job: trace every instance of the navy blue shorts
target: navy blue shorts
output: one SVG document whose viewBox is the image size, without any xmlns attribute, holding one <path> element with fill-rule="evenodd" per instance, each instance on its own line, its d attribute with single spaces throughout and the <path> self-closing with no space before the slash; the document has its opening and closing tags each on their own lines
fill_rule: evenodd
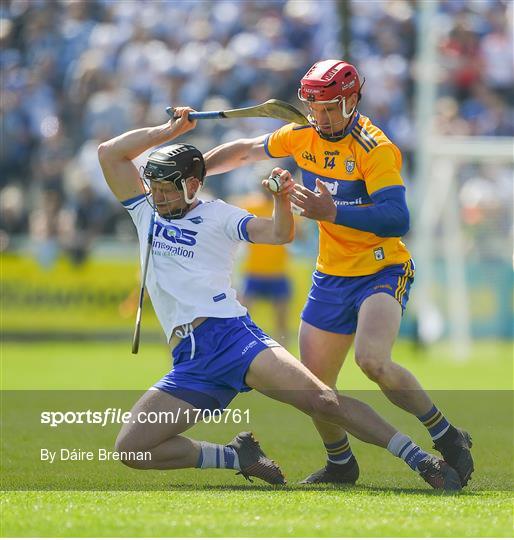
<svg viewBox="0 0 514 540">
<path fill-rule="evenodd" d="M 378 293 L 385 293 L 390 295 L 398 301 L 404 311 L 408 300 L 410 288 L 414 279 L 415 263 L 411 260 L 403 264 L 389 266 L 374 274 L 365 276 L 349 277 L 334 276 L 315 271 L 312 278 L 313 283 L 301 315 L 302 320 L 320 329 L 340 334 L 353 334 L 356 330 L 359 309 L 366 298 Z"/>
<path fill-rule="evenodd" d="M 260 352 L 267 348 L 280 345 L 262 331 L 249 317 L 249 315 L 233 318 L 209 318 L 194 329 L 194 356 L 191 358 L 193 340 L 189 337 L 182 339 L 172 352 L 174 362 L 172 370 L 153 386 L 189 403 L 198 409 L 222 410 L 231 402 L 238 393 L 252 390 L 245 383 L 246 374 L 251 363 Z"/>
<path fill-rule="evenodd" d="M 243 293 L 245 297 L 252 297 L 265 298 L 271 300 L 285 300 L 290 298 L 291 294 L 291 287 L 289 278 L 286 276 L 276 276 L 264 277 L 252 275 L 250 274 L 245 278 L 243 286 Z"/>
</svg>

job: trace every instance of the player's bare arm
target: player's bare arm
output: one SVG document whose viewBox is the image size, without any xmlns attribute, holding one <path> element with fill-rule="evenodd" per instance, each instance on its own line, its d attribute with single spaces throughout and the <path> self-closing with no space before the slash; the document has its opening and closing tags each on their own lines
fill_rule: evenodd
<svg viewBox="0 0 514 540">
<path fill-rule="evenodd" d="M 98 156 L 106 180 L 111 190 L 118 200 L 123 201 L 139 195 L 145 191 L 137 170 L 131 161 L 147 150 L 172 140 L 181 135 L 193 129 L 196 125 L 196 121 L 189 121 L 188 114 L 193 110 L 188 107 L 180 107 L 175 110 L 179 118 L 158 126 L 139 129 L 128 132 L 103 143 L 98 148 Z"/>
<path fill-rule="evenodd" d="M 281 184 L 280 191 L 276 192 L 270 189 L 268 180 L 263 180 L 262 184 L 274 195 L 274 210 L 272 218 L 255 218 L 249 221 L 247 231 L 250 239 L 253 243 L 270 244 L 284 244 L 292 241 L 294 237 L 294 220 L 288 196 L 292 192 L 295 184 L 289 171 L 277 167 L 272 170 L 272 176 L 279 175 Z"/>
<path fill-rule="evenodd" d="M 204 154 L 204 158 L 207 170 L 206 175 L 209 176 L 219 174 L 230 171 L 236 168 L 247 165 L 251 163 L 269 158 L 264 149 L 264 144 L 267 134 L 250 139 L 241 139 L 220 145 L 210 150 Z"/>
</svg>

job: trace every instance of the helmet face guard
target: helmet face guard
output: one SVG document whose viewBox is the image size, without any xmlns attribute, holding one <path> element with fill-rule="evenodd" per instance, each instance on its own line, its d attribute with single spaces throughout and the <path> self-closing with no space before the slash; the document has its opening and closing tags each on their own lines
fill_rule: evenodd
<svg viewBox="0 0 514 540">
<path fill-rule="evenodd" d="M 143 182 L 151 189 L 147 182 L 169 184 L 173 184 L 178 192 L 182 191 L 183 193 L 186 206 L 175 211 L 170 212 L 165 215 L 159 214 L 166 219 L 178 219 L 182 217 L 189 211 L 191 204 L 193 204 L 202 187 L 205 175 L 205 164 L 201 152 L 192 145 L 184 144 L 174 144 L 169 146 L 160 148 L 151 153 L 145 166 L 140 172 Z M 188 196 L 186 181 L 190 178 L 197 178 L 200 182 L 200 187 L 191 198 Z M 176 202 L 174 200 L 165 202 Z"/>
<path fill-rule="evenodd" d="M 307 113 L 307 118 L 309 122 L 316 130 L 321 138 L 334 142 L 340 140 L 346 135 L 345 130 L 347 123 L 345 120 L 353 116 L 356 109 L 355 106 L 349 114 L 346 111 L 346 102 L 345 98 L 337 98 L 332 100 L 318 101 L 307 100 L 301 96 L 301 91 L 299 88 L 298 93 L 298 98 L 303 103 Z M 310 103 L 315 103 L 324 106 L 326 115 L 330 120 L 330 115 L 328 107 L 331 105 L 337 104 L 341 113 L 341 119 L 336 122 L 329 121 L 331 122 L 327 125 L 320 125 L 315 116 Z M 331 132 L 330 134 L 323 130 L 324 126 L 330 128 Z M 337 129 L 342 124 L 344 129 Z"/>
<path fill-rule="evenodd" d="M 322 138 L 332 141 L 337 141 L 343 138 L 346 134 L 344 129 L 337 129 L 337 125 L 344 123 L 345 127 L 353 116 L 361 96 L 361 90 L 362 86 L 358 72 L 354 66 L 343 61 L 337 60 L 326 60 L 314 64 L 303 77 L 298 92 L 298 98 L 306 106 L 308 113 L 308 120 Z M 331 135 L 323 132 L 313 113 L 311 106 L 312 102 L 324 106 L 328 117 L 328 105 L 337 104 L 341 113 L 341 122 L 330 123 Z M 355 93 L 359 96 L 357 102 L 351 110 L 347 111 L 347 99 Z"/>
</svg>

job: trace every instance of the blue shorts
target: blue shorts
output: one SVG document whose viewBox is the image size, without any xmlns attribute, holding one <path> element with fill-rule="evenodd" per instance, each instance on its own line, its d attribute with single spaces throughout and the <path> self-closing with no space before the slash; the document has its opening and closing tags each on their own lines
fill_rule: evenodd
<svg viewBox="0 0 514 540">
<path fill-rule="evenodd" d="M 287 276 L 276 276 L 264 277 L 252 275 L 250 274 L 245 278 L 243 288 L 243 293 L 245 297 L 255 297 L 264 298 L 272 300 L 285 300 L 291 297 L 291 290 L 290 281 Z"/>
<path fill-rule="evenodd" d="M 402 308 L 402 315 L 407 303 L 410 289 L 414 278 L 415 263 L 411 260 L 403 264 L 389 266 L 374 274 L 365 276 L 349 277 L 334 276 L 315 271 L 312 278 L 313 283 L 301 315 L 302 320 L 320 329 L 340 334 L 353 334 L 356 330 L 359 309 L 366 298 L 378 293 L 385 293 L 390 295 L 398 301 Z"/>
<path fill-rule="evenodd" d="M 153 386 L 189 403 L 198 409 L 223 410 L 238 393 L 252 390 L 245 383 L 245 377 L 251 362 L 264 349 L 280 345 L 256 326 L 249 315 L 233 318 L 209 318 L 193 330 L 195 355 L 191 358 L 193 340 L 189 337 L 182 339 L 172 352 L 174 362 L 172 370 Z"/>
</svg>

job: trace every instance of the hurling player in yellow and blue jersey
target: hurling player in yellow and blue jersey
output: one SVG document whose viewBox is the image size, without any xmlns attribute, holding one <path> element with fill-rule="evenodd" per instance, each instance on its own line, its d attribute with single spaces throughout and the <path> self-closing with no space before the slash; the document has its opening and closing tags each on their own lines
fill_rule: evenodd
<svg viewBox="0 0 514 540">
<path fill-rule="evenodd" d="M 302 313 L 299 334 L 301 361 L 324 382 L 335 387 L 338 375 L 351 344 L 355 344 L 355 360 L 365 374 L 379 386 L 391 402 L 416 416 L 428 429 L 436 447 L 450 466 L 457 470 L 463 486 L 467 484 L 473 470 L 470 435 L 451 424 L 434 404 L 412 373 L 392 360 L 391 354 L 414 277 L 414 262 L 401 238 L 409 229 L 409 215 L 401 173 L 402 159 L 400 151 L 372 121 L 357 110 L 361 95 L 362 83 L 355 66 L 340 60 L 326 60 L 315 63 L 301 80 L 298 97 L 308 108 L 310 125 L 304 126 L 289 124 L 270 134 L 251 139 L 240 139 L 214 148 L 205 155 L 208 175 L 219 174 L 254 161 L 292 156 L 301 170 L 304 185 L 297 185 L 290 198 L 306 218 L 317 220 L 319 227 L 319 253 L 310 291 Z M 305 483 L 353 483 L 358 479 L 359 469 L 345 432 L 337 426 L 314 421 L 326 447 L 328 460 L 325 466 L 305 479 Z"/>
</svg>

